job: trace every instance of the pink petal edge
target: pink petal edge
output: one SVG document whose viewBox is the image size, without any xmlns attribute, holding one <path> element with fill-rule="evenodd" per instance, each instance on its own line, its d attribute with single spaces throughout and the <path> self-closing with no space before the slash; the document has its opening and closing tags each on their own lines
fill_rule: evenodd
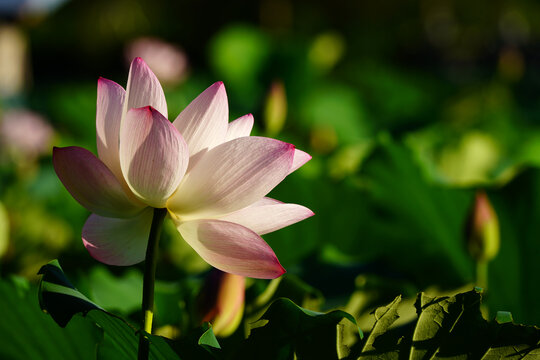
<svg viewBox="0 0 540 360">
<path fill-rule="evenodd" d="M 211 265 L 223 271 L 238 275 L 255 278 L 270 279 L 277 278 L 286 272 L 279 262 L 273 250 L 261 237 L 251 230 L 237 224 L 219 220 L 195 220 L 176 224 L 177 228 L 184 239 L 203 259 Z"/>
<path fill-rule="evenodd" d="M 194 156 L 201 151 L 205 149 L 209 149 L 224 142 L 227 133 L 228 121 L 228 100 L 223 82 L 220 81 L 213 84 L 204 91 L 191 102 L 178 116 L 174 121 L 173 124 L 180 132 L 186 141 L 191 156 Z"/>
<path fill-rule="evenodd" d="M 92 257 L 101 262 L 109 265 L 126 266 L 136 264 L 144 260 L 146 253 L 147 243 L 153 216 L 153 208 L 148 208 L 135 217 L 128 219 L 119 219 L 103 217 L 93 214 L 87 219 L 82 231 L 82 240 L 84 245 Z"/>
<path fill-rule="evenodd" d="M 239 224 L 252 230 L 258 234 L 263 235 L 272 232 L 301 221 L 314 215 L 314 212 L 303 206 L 295 204 L 286 204 L 270 198 L 263 198 L 263 199 L 245 208 L 226 215 L 219 218 L 220 220 L 227 221 Z"/>
<path fill-rule="evenodd" d="M 169 199 L 167 206 L 172 212 L 186 220 L 220 216 L 243 208 L 261 199 L 284 179 L 292 164 L 294 153 L 294 146 L 274 139 L 250 136 L 238 138 L 222 144 L 211 150 L 201 158 L 194 168 L 190 170 L 174 195 Z"/>
<path fill-rule="evenodd" d="M 83 206 L 87 209 L 100 215 L 105 216 L 121 218 L 127 218 L 133 216 L 141 211 L 144 206 L 126 193 L 119 181 L 103 162 L 96 157 L 89 151 L 80 147 L 72 146 L 63 148 L 53 147 L 53 165 L 58 177 L 73 197 Z"/>
<path fill-rule="evenodd" d="M 161 85 L 156 76 L 141 57 L 136 57 L 131 64 L 128 79 L 128 83 L 126 87 L 126 99 L 123 111 L 124 116 L 131 108 L 139 108 L 147 106 L 151 106 L 161 113 L 166 119 L 168 116 L 167 105 L 164 93 Z"/>
<path fill-rule="evenodd" d="M 298 169 L 310 160 L 312 159 L 312 156 L 302 150 L 296 149 L 295 150 L 293 161 L 291 167 L 289 171 L 289 174 L 297 170 Z"/>
</svg>

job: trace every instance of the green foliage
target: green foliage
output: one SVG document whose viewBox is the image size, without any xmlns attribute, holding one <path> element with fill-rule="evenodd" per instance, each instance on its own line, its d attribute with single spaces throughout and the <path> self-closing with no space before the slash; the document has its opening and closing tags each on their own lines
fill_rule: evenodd
<svg viewBox="0 0 540 360">
<path fill-rule="evenodd" d="M 136 358 L 137 354 L 140 331 L 121 318 L 108 312 L 89 300 L 72 285 L 63 272 L 57 259 L 42 267 L 39 273 L 43 275 L 39 288 L 40 305 L 43 310 L 48 312 L 60 326 L 65 327 L 75 314 L 82 314 L 100 327 L 104 333 L 104 346 L 98 349 L 99 358 L 130 359 Z M 151 359 L 173 359 L 177 357 L 167 344 L 160 336 L 149 335 Z M 78 334 L 82 336 L 86 334 Z"/>
<path fill-rule="evenodd" d="M 22 278 L 13 278 L 9 280 L 0 280 L 0 306 L 2 318 L 0 322 L 0 337 L 2 344 L 0 348 L 0 359 L 21 360 L 34 359 L 38 360 L 63 359 L 67 360 L 78 359 L 96 359 L 96 344 L 102 341 L 103 333 L 94 323 L 80 316 L 75 316 L 69 324 L 64 328 L 59 327 L 48 315 L 41 311 L 37 305 L 37 289 Z"/>
<path fill-rule="evenodd" d="M 374 323 L 367 335 L 363 336 L 354 317 L 343 310 L 320 312 L 300 307 L 288 298 L 278 298 L 271 302 L 262 315 L 247 322 L 247 336 L 218 342 L 212 331 L 211 325 L 207 323 L 174 341 L 167 341 L 162 337 L 150 335 L 150 355 L 152 359 L 228 359 L 423 359 L 474 359 L 509 358 L 534 359 L 540 355 L 540 328 L 513 324 L 511 313 L 500 311 L 493 322 L 486 321 L 481 313 L 482 290 L 477 289 L 452 296 L 431 296 L 424 293 L 419 293 L 414 305 L 406 301 L 404 307 L 416 308 L 416 318 L 404 324 L 398 321 L 402 312 L 410 310 L 401 306 L 401 296 L 396 297 L 392 302 L 373 311 Z M 0 350 L 0 356 L 9 359 L 70 359 L 75 358 L 136 359 L 139 331 L 125 320 L 102 309 L 75 289 L 64 274 L 56 260 L 42 267 L 43 278 L 38 291 L 42 306 L 63 328 L 57 326 L 48 316 L 37 309 L 34 289 L 24 280 L 15 278 L 11 281 L 0 281 L 0 306 L 11 310 L 4 313 L 5 320 L 0 323 L 0 336 L 7 342 Z M 257 300 L 262 304 L 289 287 L 311 291 L 303 285 L 296 284 L 292 282 L 284 287 L 277 283 Z M 31 340 L 32 346 L 25 345 L 25 340 Z"/>
<path fill-rule="evenodd" d="M 252 323 L 249 337 L 238 354 L 239 358 L 251 359 L 255 358 L 262 359 L 308 359 L 321 358 L 328 359 L 337 358 L 337 350 L 340 344 L 336 344 L 337 326 L 344 318 L 356 325 L 356 319 L 346 312 L 337 310 L 326 313 L 322 313 L 309 310 L 300 307 L 288 299 L 280 298 L 273 302 L 257 323 Z"/>
<path fill-rule="evenodd" d="M 393 302 L 388 305 L 384 307 L 377 308 L 374 312 L 375 319 L 375 323 L 369 335 L 366 340 L 362 350 L 362 354 L 366 354 L 370 352 L 377 352 L 374 344 L 381 336 L 385 335 L 389 328 L 399 317 L 397 310 L 397 307 L 401 300 L 401 296 L 398 296 Z"/>
<path fill-rule="evenodd" d="M 476 359 L 508 358 L 535 359 L 539 355 L 540 335 L 540 328 L 517 325 L 510 322 L 488 322 L 482 317 L 480 309 L 482 291 L 475 290 L 449 297 L 432 297 L 423 293 L 418 295 L 415 305 L 418 316 L 413 327 L 392 328 L 392 324 L 398 319 L 396 306 L 399 302 L 399 297 L 387 306 L 375 311 L 376 322 L 360 354 L 359 359 Z"/>
<path fill-rule="evenodd" d="M 277 281 L 248 280 L 243 324 L 230 338 L 219 338 L 220 349 L 214 347 L 212 330 L 202 324 L 196 310 L 197 296 L 209 266 L 179 235 L 173 223 L 166 223 L 160 249 L 155 314 L 156 331 L 173 339 L 167 343 L 184 359 L 234 358 L 240 353 L 251 324 L 261 318 L 278 298 L 288 298 L 304 309 L 327 312 L 340 308 L 353 316 L 368 336 L 361 342 L 356 327 L 347 319 L 329 327 L 321 354 L 354 359 L 363 351 L 372 357 L 403 359 L 411 354 L 438 357 L 463 333 L 459 319 L 471 318 L 469 325 L 500 346 L 473 355 L 484 358 L 515 357 L 514 350 L 535 342 L 535 328 L 518 328 L 511 323 L 540 324 L 540 240 L 540 106 L 538 100 L 539 66 L 534 60 L 540 29 L 536 24 L 540 7 L 530 0 L 495 6 L 490 1 L 392 2 L 256 1 L 207 4 L 195 1 L 143 0 L 97 0 L 88 2 L 67 1 L 56 11 L 32 17 L 19 10 L 0 31 L 18 34 L 14 43 L 27 50 L 26 58 L 6 59 L 5 69 L 26 75 L 19 92 L 0 96 L 0 280 L 5 298 L 0 299 L 7 321 L 0 321 L 0 358 L 86 358 L 67 346 L 67 342 L 105 358 L 132 356 L 132 346 L 120 351 L 122 333 L 130 342 L 132 329 L 119 319 L 89 307 L 102 307 L 134 324 L 139 323 L 140 267 L 116 268 L 96 264 L 81 244 L 80 233 L 88 212 L 71 197 L 55 175 L 49 153 L 35 158 L 9 158 L 2 116 L 15 106 L 38 112 L 54 127 L 54 146 L 82 146 L 95 151 L 96 80 L 100 75 L 126 86 L 128 61 L 122 57 L 132 40 L 144 35 L 158 38 L 184 50 L 189 68 L 178 83 L 168 83 L 164 88 L 171 120 L 211 83 L 223 80 L 227 89 L 230 120 L 250 112 L 255 117 L 254 135 L 264 135 L 265 100 L 273 82 L 285 85 L 286 116 L 281 111 L 275 138 L 293 143 L 314 158 L 271 192 L 270 197 L 311 207 L 316 216 L 264 237 L 287 270 L 287 276 Z M 481 313 L 495 315 L 500 327 L 475 318 L 471 296 L 434 299 L 480 284 L 465 243 L 464 228 L 476 189 L 486 190 L 500 222 L 500 251 L 485 267 L 488 279 Z M 32 285 L 26 291 L 14 274 L 34 282 L 40 265 L 59 257 L 81 291 L 77 294 L 71 285 L 50 278 L 41 284 L 52 315 L 67 325 L 63 330 L 36 309 Z M 420 317 L 417 321 L 413 295 L 421 291 L 438 297 L 423 296 L 418 302 Z M 63 355 L 47 346 L 51 339 L 67 349 Z M 292 339 L 279 356 L 288 357 L 296 343 Z M 156 52 L 162 64 L 173 67 L 165 53 Z M 395 299 L 399 293 L 403 297 L 371 315 L 370 311 Z M 456 321 L 455 310 L 460 306 L 471 307 Z M 432 325 L 433 316 L 445 327 Z M 483 343 L 472 333 L 471 342 Z M 523 358 L 538 357 L 533 351 Z"/>
<path fill-rule="evenodd" d="M 143 282 L 142 275 L 137 269 L 130 269 L 124 273 L 121 277 L 115 277 L 103 266 L 96 266 L 88 275 L 88 286 L 91 290 L 88 294 L 94 301 L 110 311 L 118 311 L 124 314 L 128 314 L 139 309 L 141 305 L 142 283 Z M 119 302 L 120 297 L 124 300 Z"/>
<path fill-rule="evenodd" d="M 202 346 L 204 348 L 211 354 L 217 354 L 216 349 L 221 349 L 221 347 L 216 337 L 213 332 L 212 327 L 210 323 L 205 323 L 203 326 L 203 330 L 206 329 L 200 337 L 198 341 L 198 345 Z"/>
<path fill-rule="evenodd" d="M 498 255 L 490 264 L 489 284 L 487 302 L 492 310 L 510 310 L 517 322 L 538 326 L 540 317 L 540 309 L 537 305 L 537 300 L 540 295 L 540 288 L 537 275 L 540 274 L 540 263 L 537 258 L 540 251 L 540 225 L 537 220 L 540 215 L 540 171 L 536 169 L 530 169 L 520 175 L 504 188 L 492 191 L 488 194 L 498 216 L 501 229 L 501 247 Z"/>
</svg>

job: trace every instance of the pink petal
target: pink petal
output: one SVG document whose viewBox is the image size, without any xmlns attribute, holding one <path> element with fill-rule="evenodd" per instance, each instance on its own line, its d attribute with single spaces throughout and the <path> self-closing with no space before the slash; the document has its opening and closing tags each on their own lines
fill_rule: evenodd
<svg viewBox="0 0 540 360">
<path fill-rule="evenodd" d="M 220 220 L 195 220 L 176 225 L 181 235 L 206 262 L 223 271 L 248 277 L 269 279 L 281 276 L 285 271 L 279 262 L 274 252 L 264 240 L 254 232 L 240 225 Z"/>
<path fill-rule="evenodd" d="M 125 90 L 118 84 L 110 80 L 100 78 L 98 82 L 96 122 L 97 148 L 99 157 L 116 176 L 119 179 L 123 179 L 119 161 L 118 148 L 118 141 L 123 108 L 125 97 Z"/>
<path fill-rule="evenodd" d="M 252 114 L 247 114 L 235 120 L 228 124 L 228 127 L 225 141 L 229 141 L 239 137 L 249 136 L 253 127 L 254 123 L 254 119 Z"/>
<path fill-rule="evenodd" d="M 187 143 L 191 156 L 195 155 L 200 151 L 221 144 L 224 140 L 227 132 L 228 120 L 228 108 L 227 97 L 224 86 L 222 82 L 216 82 L 208 88 L 189 104 L 179 115 L 173 123 L 183 136 Z"/>
<path fill-rule="evenodd" d="M 281 182 L 287 174 L 291 165 L 294 152 L 294 146 L 274 139 L 250 136 L 238 138 L 222 144 L 207 152 L 188 173 L 176 192 L 167 203 L 167 207 L 173 212 L 185 220 L 226 214 L 243 208 L 259 200 Z"/>
<path fill-rule="evenodd" d="M 157 111 L 150 107 L 129 110 L 122 124 L 120 134 L 120 157 L 121 167 L 128 184 L 136 196 L 149 205 L 157 208 L 164 207 L 166 200 L 177 188 L 187 168 L 189 159 L 187 146 L 181 135 L 172 124 Z"/>
<path fill-rule="evenodd" d="M 302 166 L 310 160 L 312 159 L 312 156 L 305 152 L 297 149 L 295 149 L 295 151 L 292 165 L 289 171 L 289 174 L 293 172 Z"/>
<path fill-rule="evenodd" d="M 147 65 L 141 58 L 137 57 L 132 61 L 130 69 L 126 91 L 126 100 L 124 108 L 124 115 L 129 110 L 133 108 L 138 108 L 146 106 L 151 106 L 161 113 L 164 117 L 168 116 L 166 101 L 163 90 L 159 81 L 155 75 Z"/>
<path fill-rule="evenodd" d="M 82 231 L 82 239 L 84 245 L 92 257 L 99 261 L 109 265 L 128 266 L 144 261 L 153 214 L 153 208 L 148 208 L 140 214 L 132 218 L 126 219 L 119 219 L 103 217 L 93 214 L 87 219 Z"/>
<path fill-rule="evenodd" d="M 252 205 L 219 218 L 221 220 L 236 223 L 252 230 L 258 234 L 263 235 L 277 230 L 305 219 L 315 214 L 309 209 L 300 205 L 283 203 L 269 198 L 264 198 Z"/>
<path fill-rule="evenodd" d="M 80 204 L 89 210 L 103 216 L 122 218 L 131 217 L 140 212 L 144 206 L 136 200 L 130 197 L 124 190 L 120 183 L 110 170 L 106 167 L 104 163 L 87 150 L 79 147 L 72 147 L 56 148 L 53 149 L 53 166 L 59 178 L 70 193 Z"/>
</svg>

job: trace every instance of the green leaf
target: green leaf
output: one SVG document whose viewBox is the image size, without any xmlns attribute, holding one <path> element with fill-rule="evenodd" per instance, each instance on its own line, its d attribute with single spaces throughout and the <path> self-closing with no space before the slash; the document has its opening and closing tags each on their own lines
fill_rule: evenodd
<svg viewBox="0 0 540 360">
<path fill-rule="evenodd" d="M 423 293 L 419 294 L 415 305 L 419 316 L 412 337 L 412 346 L 410 356 L 410 360 L 430 358 L 449 351 L 448 344 L 454 344 L 457 348 L 477 353 L 480 349 L 469 341 L 468 335 L 476 335 L 480 337 L 486 333 L 487 324 L 481 316 L 479 307 L 481 298 L 480 293 L 475 290 L 464 294 L 459 294 L 453 297 L 431 297 Z M 479 331 L 474 334 L 469 334 L 473 329 Z M 464 323 L 468 323 L 468 328 L 464 328 Z"/>
<path fill-rule="evenodd" d="M 114 276 L 105 266 L 98 266 L 93 268 L 90 272 L 88 280 L 88 285 L 90 290 L 89 295 L 93 300 L 109 310 L 119 311 L 123 314 L 128 314 L 136 310 L 140 309 L 142 298 L 140 294 L 142 294 L 142 289 L 143 277 L 140 271 L 133 268 L 128 269 L 122 276 Z"/>
<path fill-rule="evenodd" d="M 516 325 L 509 323 L 501 324 L 497 329 L 497 335 L 493 343 L 481 358 L 482 360 L 505 359 L 536 360 L 540 358 L 540 329 L 533 327 Z"/>
<path fill-rule="evenodd" d="M 214 354 L 216 353 L 216 349 L 221 349 L 221 347 L 214 333 L 213 332 L 211 324 L 207 322 L 203 325 L 203 329 L 206 328 L 206 330 L 200 337 L 198 341 L 198 345 L 199 345 L 206 349 L 210 354 Z"/>
<path fill-rule="evenodd" d="M 464 223 L 471 201 L 471 192 L 441 187 L 426 181 L 408 149 L 398 142 L 394 141 L 387 133 L 379 137 L 380 145 L 363 166 L 363 177 L 373 203 L 370 209 L 371 214 L 384 213 L 384 217 L 370 215 L 364 229 L 373 231 L 370 237 L 374 247 L 380 251 L 382 257 L 387 257 L 401 271 L 417 271 L 415 277 L 426 284 L 440 283 L 446 286 L 461 284 L 472 279 L 472 262 L 463 246 L 462 235 Z M 386 249 L 393 248 L 393 257 Z M 441 271 L 450 266 L 452 271 Z M 417 263 L 422 263 L 424 267 L 418 267 Z M 431 270 L 425 271 L 428 266 Z"/>
<path fill-rule="evenodd" d="M 100 309 L 99 306 L 91 301 L 74 287 L 64 274 L 62 269 L 59 264 L 58 260 L 53 260 L 41 268 L 38 273 L 43 275 L 39 283 L 39 303 L 42 310 L 48 312 L 51 316 L 61 327 L 65 327 L 74 315 L 78 313 L 84 314 L 93 309 Z"/>
<path fill-rule="evenodd" d="M 105 351 L 99 350 L 99 358 L 114 358 L 114 360 L 124 359 L 129 360 L 137 358 L 139 338 L 139 330 L 135 328 L 121 318 L 107 312 L 100 310 L 91 310 L 86 316 L 102 327 L 107 337 L 106 340 L 111 344 L 114 351 L 109 348 Z M 162 337 L 152 335 L 148 335 L 150 342 L 150 359 L 160 360 L 175 359 L 180 359 L 173 351 Z"/>
<path fill-rule="evenodd" d="M 39 291 L 40 305 L 44 311 L 47 311 L 60 326 L 66 326 L 74 314 L 80 313 L 100 326 L 105 334 L 103 345 L 98 348 L 99 359 L 123 359 L 130 360 L 137 357 L 139 337 L 139 330 L 123 319 L 102 309 L 79 292 L 70 282 L 65 275 L 57 260 L 54 260 L 41 268 L 39 272 L 43 276 L 40 282 Z M 148 335 L 150 342 L 150 358 L 158 360 L 173 359 L 179 359 L 161 336 Z"/>
<path fill-rule="evenodd" d="M 495 319 L 499 324 L 509 323 L 513 322 L 513 318 L 511 313 L 506 311 L 498 311 Z"/>
<path fill-rule="evenodd" d="M 399 296 L 394 299 L 394 301 L 385 307 L 381 307 L 375 310 L 374 314 L 376 321 L 366 341 L 362 350 L 362 355 L 373 358 L 367 354 L 378 351 L 374 345 L 377 339 L 381 336 L 385 334 L 390 327 L 399 317 L 397 312 L 398 306 L 401 301 L 401 296 Z"/>
<path fill-rule="evenodd" d="M 0 279 L 0 307 L 2 315 L 0 323 L 0 358 L 14 360 L 47 360 L 96 359 L 96 345 L 103 337 L 102 331 L 96 325 L 80 316 L 75 316 L 69 324 L 64 328 L 59 327 L 53 320 L 39 309 L 36 299 L 37 291 L 36 287 L 29 285 L 27 281 L 21 278 L 14 278 L 12 282 Z"/>
<path fill-rule="evenodd" d="M 540 328 L 517 325 L 510 322 L 502 323 L 498 321 L 488 322 L 483 318 L 480 310 L 481 291 L 475 290 L 453 296 L 432 297 L 423 293 L 419 294 L 415 305 L 418 315 L 413 327 L 391 328 L 392 323 L 397 319 L 397 299 L 392 303 L 375 311 L 377 321 L 364 346 L 368 350 L 361 353 L 359 359 L 442 359 L 446 360 L 461 359 L 493 359 L 512 358 L 537 359 L 540 352 Z"/>
<path fill-rule="evenodd" d="M 220 359 L 229 359 L 221 345 L 216 338 L 213 332 L 211 324 L 209 322 L 205 322 L 199 327 L 190 329 L 173 344 L 176 350 L 181 357 L 185 359 L 209 360 Z"/>
<path fill-rule="evenodd" d="M 336 341 L 338 325 L 344 318 L 356 325 L 356 319 L 344 311 L 336 310 L 326 313 L 317 312 L 302 308 L 284 297 L 273 302 L 257 324 L 252 324 L 251 334 L 247 340 L 240 356 L 247 359 L 291 359 L 295 356 L 299 359 L 337 359 L 339 345 Z"/>
</svg>

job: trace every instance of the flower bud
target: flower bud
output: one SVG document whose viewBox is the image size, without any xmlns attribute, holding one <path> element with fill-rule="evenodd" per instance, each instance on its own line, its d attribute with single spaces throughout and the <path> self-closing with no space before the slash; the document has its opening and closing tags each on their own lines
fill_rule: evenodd
<svg viewBox="0 0 540 360">
<path fill-rule="evenodd" d="M 470 254 L 476 261 L 483 262 L 492 260 L 497 254 L 499 249 L 500 243 L 499 225 L 497 216 L 485 192 L 480 190 L 476 192 L 474 203 L 470 212 L 467 225 L 467 247 Z"/>
<path fill-rule="evenodd" d="M 202 317 L 203 322 L 211 322 L 213 327 L 213 331 L 216 336 L 226 337 L 231 335 L 238 327 L 241 321 L 243 315 L 244 307 L 245 277 L 227 273 L 217 270 L 213 270 L 207 279 L 199 295 L 198 301 L 199 311 Z"/>
<path fill-rule="evenodd" d="M 284 126 L 287 114 L 287 102 L 285 90 L 283 83 L 280 81 L 274 81 L 271 86 L 269 93 L 267 97 L 264 112 L 264 119 L 267 132 L 271 136 L 279 133 Z"/>
</svg>

